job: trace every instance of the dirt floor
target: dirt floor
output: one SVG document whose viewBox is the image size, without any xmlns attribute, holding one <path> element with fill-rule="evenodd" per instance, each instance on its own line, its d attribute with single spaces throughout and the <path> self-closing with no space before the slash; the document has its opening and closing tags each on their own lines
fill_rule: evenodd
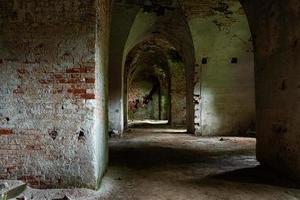
<svg viewBox="0 0 300 200">
<path fill-rule="evenodd" d="M 161 133 L 157 131 L 142 131 L 141 129 L 132 130 L 123 138 L 114 138 L 110 140 L 110 162 L 108 171 L 104 178 L 100 192 L 82 189 L 68 190 L 36 190 L 28 188 L 23 195 L 30 199 L 50 199 L 61 198 L 65 195 L 72 199 L 135 200 L 293 200 L 300 199 L 300 186 L 275 173 L 260 166 L 255 157 L 255 139 L 251 138 L 220 137 L 212 138 L 201 138 L 181 133 Z"/>
</svg>

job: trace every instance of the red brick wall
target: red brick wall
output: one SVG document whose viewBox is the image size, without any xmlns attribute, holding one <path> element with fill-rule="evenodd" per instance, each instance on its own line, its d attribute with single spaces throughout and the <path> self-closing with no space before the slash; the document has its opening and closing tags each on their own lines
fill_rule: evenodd
<svg viewBox="0 0 300 200">
<path fill-rule="evenodd" d="M 27 0 L 4 0 L 1 5 L 0 32 L 0 155 L 0 178 L 19 179 L 24 180 L 32 185 L 39 187 L 64 186 L 70 187 L 77 186 L 95 187 L 96 183 L 93 155 L 94 140 L 95 76 L 95 36 L 96 12 L 94 0 L 45 0 L 41 1 Z M 79 132 L 83 132 L 85 137 L 79 137 Z"/>
</svg>

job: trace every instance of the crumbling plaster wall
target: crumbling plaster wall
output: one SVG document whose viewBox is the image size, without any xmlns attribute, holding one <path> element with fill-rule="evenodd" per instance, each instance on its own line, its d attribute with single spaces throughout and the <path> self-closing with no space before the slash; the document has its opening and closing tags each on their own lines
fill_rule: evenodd
<svg viewBox="0 0 300 200">
<path fill-rule="evenodd" d="M 196 134 L 203 135 L 238 135 L 245 134 L 248 129 L 252 128 L 255 124 L 255 97 L 254 74 L 254 61 L 252 40 L 247 18 L 242 6 L 239 1 L 223 1 L 221 5 L 217 4 L 207 8 L 210 13 L 206 15 L 205 12 L 194 13 L 188 17 L 195 48 L 196 59 L 194 96 L 195 102 L 195 128 Z M 237 58 L 237 63 L 231 63 L 232 58 Z"/>
<path fill-rule="evenodd" d="M 0 152 L 1 156 L 0 165 L 0 178 L 21 179 L 36 187 L 83 187 L 96 188 L 97 181 L 99 182 L 101 178 L 97 168 L 104 168 L 105 162 L 95 157 L 97 149 L 95 139 L 96 135 L 102 127 L 96 127 L 95 122 L 96 99 L 95 90 L 95 70 L 96 12 L 94 0 L 64 0 L 60 1 L 52 0 L 45 1 L 23 0 L 3 0 L 0 5 L 0 113 Z M 106 96 L 102 89 L 96 96 Z"/>
</svg>

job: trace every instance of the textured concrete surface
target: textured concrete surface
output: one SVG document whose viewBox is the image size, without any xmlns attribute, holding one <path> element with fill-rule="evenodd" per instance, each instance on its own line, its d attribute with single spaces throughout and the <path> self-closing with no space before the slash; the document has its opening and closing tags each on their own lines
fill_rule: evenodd
<svg viewBox="0 0 300 200">
<path fill-rule="evenodd" d="M 159 200 L 166 200 L 170 199 L 183 200 L 197 200 L 201 199 L 210 200 L 250 200 L 254 199 L 261 200 L 295 200 L 300 199 L 300 191 L 295 184 L 287 180 L 283 177 L 271 171 L 258 166 L 255 156 L 255 139 L 249 138 L 221 137 L 211 138 L 199 138 L 189 135 L 183 134 L 153 133 L 148 128 L 147 132 L 137 130 L 127 134 L 127 138 L 115 139 L 110 140 L 110 160 L 109 169 L 103 180 L 101 190 L 97 192 L 93 191 L 80 189 L 72 190 L 36 190 L 28 189 L 24 194 L 30 199 L 49 199 L 62 197 L 66 195 L 73 199 L 80 200 L 78 199 L 133 200 L 148 200 L 152 199 Z"/>
</svg>

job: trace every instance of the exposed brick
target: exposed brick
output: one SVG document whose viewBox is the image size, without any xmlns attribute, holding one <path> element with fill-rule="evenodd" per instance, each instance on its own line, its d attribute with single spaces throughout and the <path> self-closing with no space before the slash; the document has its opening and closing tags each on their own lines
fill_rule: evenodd
<svg viewBox="0 0 300 200">
<path fill-rule="evenodd" d="M 54 182 L 57 187 L 61 187 L 58 180 L 63 179 L 64 184 L 90 186 L 95 183 L 92 162 L 84 162 L 84 160 L 92 160 L 92 155 L 87 152 L 91 145 L 88 133 L 86 143 L 79 144 L 84 148 L 77 155 L 73 163 L 74 167 L 65 168 L 65 161 L 73 158 L 72 153 L 79 147 L 73 145 L 77 138 L 71 136 L 78 131 L 76 127 L 87 127 L 85 131 L 89 133 L 94 121 L 92 116 L 94 111 L 81 98 L 94 99 L 94 95 L 84 95 L 94 93 L 94 84 L 87 84 L 85 78 L 94 77 L 95 67 L 94 61 L 96 12 L 94 0 L 72 0 L 72 4 L 67 0 L 63 0 L 56 4 L 50 1 L 36 1 L 32 0 L 20 1 L 20 6 L 14 6 L 10 0 L 4 0 L 4 6 L 1 12 L 3 16 L 1 27 L 7 34 L 1 34 L 0 39 L 3 43 L 0 53 L 0 103 L 1 107 L 0 120 L 0 178 L 13 178 L 20 177 L 30 185 L 41 187 L 50 186 Z M 49 135 L 48 129 L 56 129 L 58 136 L 54 142 Z M 65 174 L 71 174 L 81 178 L 73 180 Z M 11 16 L 12 8 L 18 17 L 12 20 Z M 87 174 L 75 167 L 86 168 Z M 34 17 L 23 13 L 35 13 Z M 71 151 L 66 151 L 64 147 L 68 147 Z M 37 170 L 46 168 L 50 170 Z M 6 129 L 13 126 L 13 129 Z M 5 119 L 9 116 L 9 121 Z M 28 163 L 28 158 L 32 161 Z M 36 162 L 39 166 L 37 169 Z"/>
<path fill-rule="evenodd" d="M 87 93 L 86 94 L 82 94 L 79 96 L 83 99 L 95 99 L 95 94 Z"/>
<path fill-rule="evenodd" d="M 87 68 L 85 67 L 76 67 L 78 68 L 74 67 L 76 68 L 70 68 L 66 70 L 66 73 L 87 73 Z"/>
<path fill-rule="evenodd" d="M 13 91 L 14 94 L 24 94 L 24 91 L 19 85 L 18 88 L 14 90 Z"/>
<path fill-rule="evenodd" d="M 87 78 L 86 77 L 85 82 L 88 83 L 94 84 L 95 82 L 95 78 Z"/>
<path fill-rule="evenodd" d="M 79 74 L 71 74 L 71 78 L 80 78 L 82 76 Z"/>
<path fill-rule="evenodd" d="M 21 176 L 23 177 L 19 177 L 18 180 L 21 180 L 29 185 L 29 186 L 37 188 L 40 186 L 40 177 L 30 176 Z"/>
<path fill-rule="evenodd" d="M 42 84 L 49 84 L 53 83 L 53 80 L 41 79 L 43 80 L 39 80 L 39 83 Z"/>
<path fill-rule="evenodd" d="M 79 83 L 82 81 L 78 78 L 73 78 L 66 80 L 65 84 L 66 83 L 72 84 Z"/>
<path fill-rule="evenodd" d="M 63 91 L 62 87 L 61 89 L 53 89 L 52 93 L 55 94 L 59 94 L 63 92 Z"/>
<path fill-rule="evenodd" d="M 64 78 L 64 74 L 62 73 L 58 74 L 54 74 L 54 77 L 57 79 L 63 79 Z"/>
<path fill-rule="evenodd" d="M 3 135 L 9 135 L 13 134 L 13 130 L 11 129 L 0 129 L 0 136 Z"/>
<path fill-rule="evenodd" d="M 61 83 L 62 84 L 67 83 L 67 80 L 64 78 L 57 78 L 56 81 L 56 83 Z"/>
<path fill-rule="evenodd" d="M 67 93 L 80 94 L 86 93 L 86 89 L 75 89 L 74 88 L 66 90 L 69 92 Z"/>
</svg>

